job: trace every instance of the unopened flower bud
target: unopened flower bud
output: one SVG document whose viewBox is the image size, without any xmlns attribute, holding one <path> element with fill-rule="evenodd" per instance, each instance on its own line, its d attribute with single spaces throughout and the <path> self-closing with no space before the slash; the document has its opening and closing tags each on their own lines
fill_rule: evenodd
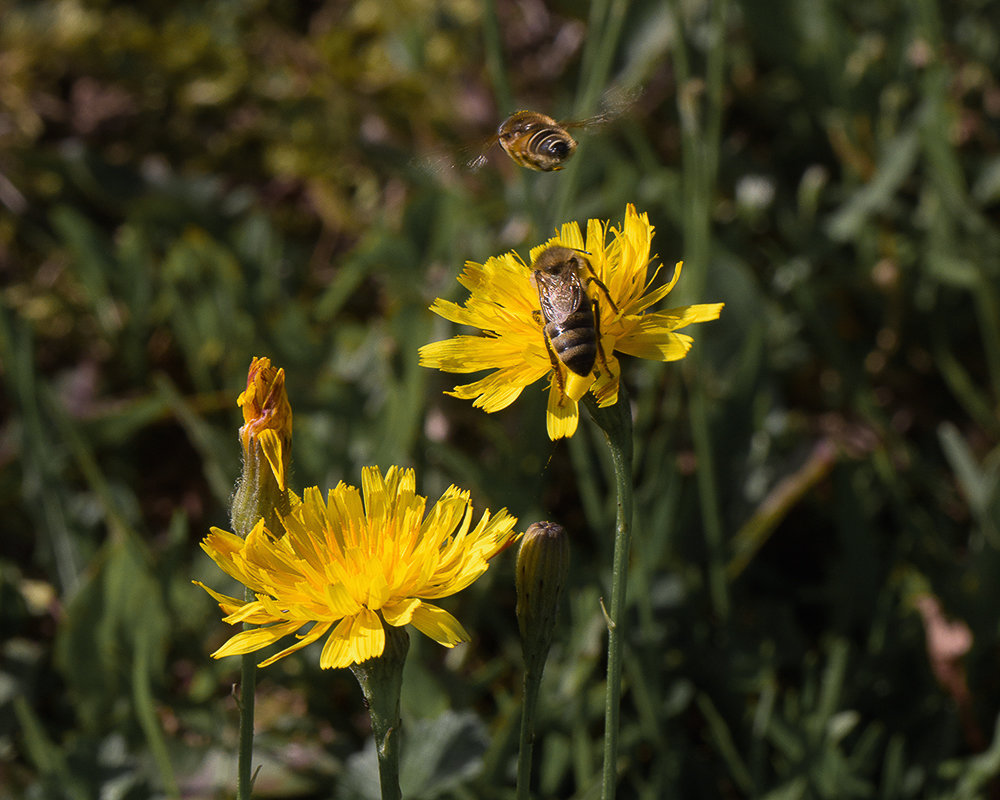
<svg viewBox="0 0 1000 800">
<path fill-rule="evenodd" d="M 249 369 L 246 390 L 240 395 L 236 403 L 243 408 L 244 423 L 239 432 L 243 455 L 243 470 L 232 502 L 231 515 L 234 531 L 245 537 L 259 519 L 264 518 L 266 526 L 272 531 L 281 529 L 277 523 L 276 512 L 288 513 L 287 476 L 289 472 L 291 453 L 292 413 L 284 385 L 284 370 L 272 367 L 269 358 L 253 358 Z"/>
<path fill-rule="evenodd" d="M 543 669 L 552 639 L 561 597 L 567 581 L 569 566 L 569 539 L 564 527 L 552 522 L 539 522 L 531 525 L 524 534 L 519 550 L 516 569 L 517 601 L 517 613 L 526 667 L 529 673 Z"/>
</svg>

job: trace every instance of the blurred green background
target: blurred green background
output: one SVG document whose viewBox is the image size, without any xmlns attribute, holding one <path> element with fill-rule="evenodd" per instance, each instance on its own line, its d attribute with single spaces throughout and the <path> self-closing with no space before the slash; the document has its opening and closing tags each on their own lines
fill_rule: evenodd
<svg viewBox="0 0 1000 800">
<path fill-rule="evenodd" d="M 353 2 L 6 0 L 0 1 L 0 642 L 0 798 L 226 798 L 234 789 L 238 660 L 207 657 L 232 632 L 192 578 L 235 592 L 197 545 L 210 525 L 228 526 L 227 504 L 239 467 L 237 398 L 254 354 L 285 368 L 294 416 L 293 486 L 358 483 L 362 464 L 416 466 L 420 492 L 435 497 L 452 481 L 472 490 L 477 508 L 508 506 L 523 522 L 556 518 L 573 534 L 572 582 L 545 681 L 536 754 L 536 797 L 595 798 L 603 723 L 604 616 L 615 505 L 605 446 L 588 419 L 569 443 L 546 440 L 542 384 L 491 417 L 441 393 L 462 379 L 417 367 L 417 347 L 455 332 L 426 309 L 435 297 L 465 299 L 455 279 L 465 261 L 532 247 L 567 220 L 620 220 L 629 201 L 651 216 L 661 261 L 686 260 L 682 282 L 665 304 L 726 301 L 720 321 L 696 327 L 693 355 L 678 364 L 625 363 L 636 421 L 636 511 L 619 785 L 620 798 L 967 798 L 1000 796 L 1000 415 L 1000 7 L 986 0 L 749 0 L 745 2 L 380 0 Z M 404 797 L 512 798 L 520 676 L 510 552 L 476 585 L 448 603 L 475 640 L 449 652 L 414 634 L 404 687 Z M 315 649 L 261 671 L 258 697 L 259 798 L 374 798 L 374 761 L 359 690 L 348 671 L 321 672 Z M 639 97 L 614 124 L 585 133 L 569 170 L 529 175 L 496 152 L 478 173 L 460 168 L 509 111 L 528 106 L 560 118 L 586 117 L 620 95 Z"/>
</svg>

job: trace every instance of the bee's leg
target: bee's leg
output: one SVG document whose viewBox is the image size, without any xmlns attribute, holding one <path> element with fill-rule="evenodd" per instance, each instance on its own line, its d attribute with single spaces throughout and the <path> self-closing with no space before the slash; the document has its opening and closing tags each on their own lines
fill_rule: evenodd
<svg viewBox="0 0 1000 800">
<path fill-rule="evenodd" d="M 590 269 L 592 274 L 586 278 L 586 283 L 595 283 L 603 293 L 613 310 L 617 314 L 621 314 L 620 310 L 611 297 L 607 287 L 593 272 L 593 268 L 591 265 Z"/>
<path fill-rule="evenodd" d="M 545 329 L 546 323 L 544 316 L 541 310 L 533 310 L 532 315 L 533 319 L 542 326 L 543 338 L 557 383 L 560 392 L 565 396 L 565 382 L 559 367 L 560 362 L 554 351 L 548 334 Z"/>
<path fill-rule="evenodd" d="M 592 310 L 594 317 L 595 331 L 595 335 L 597 346 L 597 355 L 601 363 L 610 376 L 610 371 L 601 345 L 600 310 L 598 298 L 592 298 Z"/>
<path fill-rule="evenodd" d="M 564 378 L 560 370 L 560 363 L 553 349 L 548 333 L 543 328 L 543 337 L 552 367 L 557 384 L 561 394 L 565 397 L 566 395 Z"/>
</svg>

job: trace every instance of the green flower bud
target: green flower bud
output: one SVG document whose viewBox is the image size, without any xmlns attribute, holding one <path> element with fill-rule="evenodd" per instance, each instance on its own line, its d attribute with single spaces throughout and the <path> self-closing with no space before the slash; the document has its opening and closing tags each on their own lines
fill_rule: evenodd
<svg viewBox="0 0 1000 800">
<path fill-rule="evenodd" d="M 568 536 L 563 526 L 550 522 L 538 522 L 531 525 L 523 536 L 518 555 L 516 568 L 517 602 L 517 613 L 526 667 L 529 673 L 543 669 L 553 635 L 560 600 L 567 581 L 570 557 Z"/>
</svg>

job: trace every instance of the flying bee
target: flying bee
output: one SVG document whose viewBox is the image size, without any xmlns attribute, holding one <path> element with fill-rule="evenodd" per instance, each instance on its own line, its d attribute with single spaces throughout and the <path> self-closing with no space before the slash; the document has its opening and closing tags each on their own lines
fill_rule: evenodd
<svg viewBox="0 0 1000 800">
<path fill-rule="evenodd" d="M 558 367 L 559 362 L 575 374 L 585 377 L 592 372 L 599 356 L 604 361 L 600 348 L 600 305 L 597 297 L 590 298 L 585 287 L 592 282 L 601 290 L 613 310 L 618 314 L 618 309 L 604 284 L 596 275 L 584 252 L 558 245 L 554 245 L 541 252 L 532 265 L 531 279 L 538 291 L 545 344 L 561 391 L 565 390 L 563 377 Z"/>
<path fill-rule="evenodd" d="M 501 146 L 514 162 L 521 166 L 539 171 L 554 171 L 562 169 L 564 164 L 575 152 L 577 144 L 564 125 L 546 115 L 533 111 L 523 110 L 515 113 L 506 119 L 498 128 L 497 137 Z"/>
<path fill-rule="evenodd" d="M 468 162 L 468 166 L 476 171 L 487 163 L 487 153 L 497 142 L 516 164 L 530 169 L 547 172 L 560 170 L 576 150 L 577 142 L 567 129 L 588 128 L 608 122 L 611 118 L 607 113 L 583 120 L 558 122 L 551 117 L 535 111 L 523 110 L 516 112 L 503 121 L 499 127 L 496 135 L 489 140 L 486 149 L 475 158 Z"/>
<path fill-rule="evenodd" d="M 573 129 L 590 129 L 609 123 L 621 115 L 632 106 L 641 94 L 641 89 L 608 91 L 603 103 L 604 112 L 585 119 L 560 122 L 542 113 L 529 110 L 520 110 L 505 119 L 498 128 L 496 135 L 489 140 L 486 149 L 467 163 L 471 169 L 480 169 L 487 161 L 487 153 L 497 142 L 516 164 L 526 168 L 547 172 L 560 170 L 575 152 L 577 143 L 569 131 Z"/>
</svg>

